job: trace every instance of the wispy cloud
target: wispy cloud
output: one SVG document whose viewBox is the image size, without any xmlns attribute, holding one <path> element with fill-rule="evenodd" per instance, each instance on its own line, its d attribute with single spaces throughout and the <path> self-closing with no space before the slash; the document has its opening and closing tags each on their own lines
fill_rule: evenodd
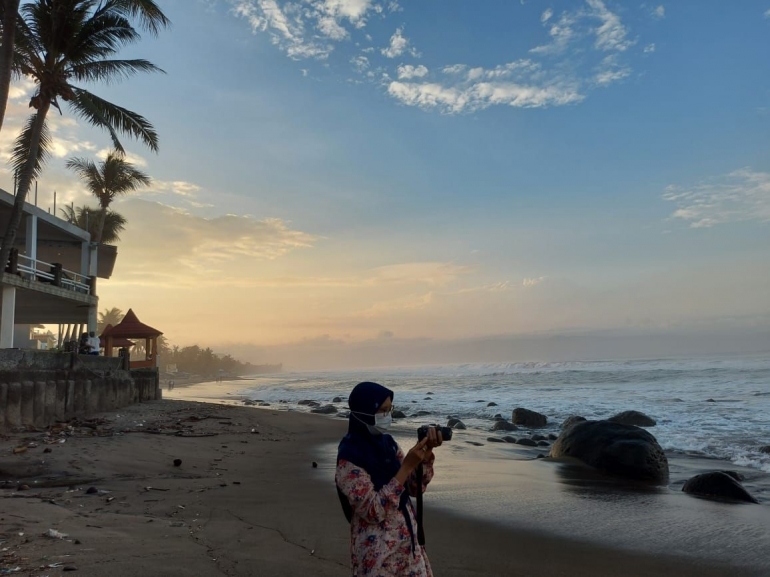
<svg viewBox="0 0 770 577">
<path fill-rule="evenodd" d="M 651 44 L 646 45 L 643 50 L 644 53 L 653 53 L 656 51 L 656 47 L 655 43 L 651 43 Z"/>
<path fill-rule="evenodd" d="M 530 278 L 525 278 L 522 282 L 522 286 L 527 287 L 533 287 L 538 285 L 545 281 L 547 277 L 541 276 L 542 277 Z"/>
<path fill-rule="evenodd" d="M 769 9 L 763 13 L 765 18 L 770 18 L 770 9 Z"/>
<path fill-rule="evenodd" d="M 575 83 L 558 75 L 545 79 L 548 73 L 542 70 L 539 65 L 529 60 L 521 60 L 490 69 L 453 66 L 444 69 L 445 74 L 451 77 L 448 82 L 413 82 L 391 81 L 388 86 L 389 94 L 404 104 L 429 109 L 438 109 L 449 114 L 483 109 L 493 105 L 503 104 L 515 107 L 533 108 L 579 102 L 583 97 Z"/>
<path fill-rule="evenodd" d="M 652 14 L 655 18 L 660 19 L 666 18 L 665 17 L 666 13 L 664 5 L 660 5 L 658 6 L 652 10 Z"/>
<path fill-rule="evenodd" d="M 392 59 L 401 56 L 407 52 L 413 56 L 418 56 L 418 55 L 414 48 L 410 46 L 410 42 L 408 38 L 403 35 L 403 27 L 399 27 L 395 32 L 390 39 L 389 45 L 381 50 L 381 53 L 387 58 Z"/>
<path fill-rule="evenodd" d="M 435 67 L 435 72 L 422 65 L 391 62 L 406 57 L 420 58 L 402 23 L 388 38 L 375 38 L 375 27 L 367 27 L 372 17 L 383 18 L 402 9 L 398 3 L 381 0 L 228 0 L 236 16 L 248 22 L 254 32 L 268 32 L 276 45 L 292 58 L 328 59 L 341 42 L 355 42 L 358 54 L 346 57 L 354 72 L 382 85 L 389 95 L 402 104 L 447 113 L 459 113 L 478 110 L 497 105 L 530 108 L 571 104 L 582 101 L 591 90 L 609 86 L 629 77 L 634 72 L 624 56 L 637 42 L 620 16 L 605 0 L 583 0 L 572 3 L 569 9 L 557 13 L 551 8 L 544 9 L 539 18 L 547 34 L 547 42 L 532 47 L 527 58 L 491 67 L 477 67 L 463 63 Z M 653 12 L 666 14 L 662 4 Z M 652 45 L 647 45 L 644 52 L 652 52 Z M 522 62 L 528 63 L 529 67 L 519 67 Z"/>
<path fill-rule="evenodd" d="M 428 68 L 423 65 L 414 66 L 412 65 L 400 65 L 397 70 L 398 78 L 403 80 L 404 79 L 422 78 L 428 75 L 429 71 Z"/>
<path fill-rule="evenodd" d="M 726 223 L 749 221 L 770 222 L 770 173 L 754 171 L 750 168 L 744 168 L 720 177 L 713 178 L 690 187 L 669 186 L 663 196 L 664 200 L 674 202 L 679 208 L 670 216 L 688 221 L 693 228 L 704 228 Z"/>
</svg>

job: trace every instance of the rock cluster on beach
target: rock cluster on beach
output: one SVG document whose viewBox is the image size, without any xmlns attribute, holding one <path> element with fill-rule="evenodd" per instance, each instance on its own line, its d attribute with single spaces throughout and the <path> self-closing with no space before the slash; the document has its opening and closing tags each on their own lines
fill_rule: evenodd
<svg viewBox="0 0 770 577">
<path fill-rule="evenodd" d="M 757 499 L 752 496 L 742 485 L 740 475 L 732 471 L 715 471 L 697 475 L 686 481 L 682 488 L 683 492 L 700 497 L 719 501 L 753 503 L 758 503 Z"/>
</svg>

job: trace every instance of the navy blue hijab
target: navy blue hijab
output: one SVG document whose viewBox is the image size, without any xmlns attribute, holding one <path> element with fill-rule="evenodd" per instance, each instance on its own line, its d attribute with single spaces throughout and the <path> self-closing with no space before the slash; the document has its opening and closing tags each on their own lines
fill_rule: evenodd
<svg viewBox="0 0 770 577">
<path fill-rule="evenodd" d="M 375 425 L 374 416 L 385 401 L 389 398 L 393 401 L 394 393 L 381 385 L 371 382 L 363 382 L 356 385 L 350 395 L 348 402 L 350 410 L 348 432 L 339 444 L 337 461 L 344 460 L 350 462 L 368 473 L 377 492 L 394 478 L 401 465 L 397 455 L 398 446 L 393 437 L 387 434 L 372 434 L 366 425 Z M 412 539 L 412 546 L 414 551 L 414 540 L 413 529 L 409 516 L 407 505 L 409 498 L 408 490 L 404 490 L 400 498 L 399 509 L 403 514 Z M 350 523 L 352 517 L 352 509 L 346 497 L 337 489 L 346 517 Z"/>
</svg>

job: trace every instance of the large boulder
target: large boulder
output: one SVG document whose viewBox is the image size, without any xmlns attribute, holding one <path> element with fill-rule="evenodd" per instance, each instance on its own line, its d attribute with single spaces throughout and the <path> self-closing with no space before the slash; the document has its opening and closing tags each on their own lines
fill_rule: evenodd
<svg viewBox="0 0 770 577">
<path fill-rule="evenodd" d="M 581 416 L 574 415 L 565 419 L 561 425 L 560 429 L 564 430 L 580 422 L 585 422 L 587 419 Z"/>
<path fill-rule="evenodd" d="M 514 431 L 519 430 L 517 426 L 507 421 L 503 420 L 499 420 L 494 423 L 492 430 L 495 431 Z"/>
<path fill-rule="evenodd" d="M 642 427 L 651 427 L 657 424 L 655 420 L 643 413 L 633 410 L 632 410 L 619 413 L 607 420 L 617 423 Z"/>
<path fill-rule="evenodd" d="M 465 424 L 459 419 L 454 417 L 448 419 L 447 426 L 448 427 L 455 429 L 461 430 L 465 430 L 466 428 Z"/>
<path fill-rule="evenodd" d="M 734 476 L 724 471 L 717 471 L 700 474 L 695 476 L 686 481 L 681 490 L 686 493 L 705 498 L 722 501 L 754 503 L 759 503 L 741 484 Z"/>
<path fill-rule="evenodd" d="M 639 427 L 602 420 L 580 422 L 564 430 L 551 448 L 550 457 L 574 457 L 606 474 L 635 480 L 663 484 L 668 481 L 669 472 L 667 458 L 654 436 Z"/>
<path fill-rule="evenodd" d="M 521 438 L 517 440 L 516 444 L 532 447 L 537 446 L 537 442 L 532 439 L 528 438 Z"/>
<path fill-rule="evenodd" d="M 392 418 L 396 419 L 405 418 L 406 418 L 407 415 L 402 411 L 398 410 L 393 410 L 392 413 Z"/>
<path fill-rule="evenodd" d="M 763 453 L 770 454 L 770 445 L 766 445 L 768 446 L 763 446 L 759 448 L 759 451 Z"/>
<path fill-rule="evenodd" d="M 547 417 L 537 412 L 522 408 L 515 408 L 512 414 L 512 421 L 514 424 L 530 428 L 544 427 L 547 423 Z"/>
</svg>

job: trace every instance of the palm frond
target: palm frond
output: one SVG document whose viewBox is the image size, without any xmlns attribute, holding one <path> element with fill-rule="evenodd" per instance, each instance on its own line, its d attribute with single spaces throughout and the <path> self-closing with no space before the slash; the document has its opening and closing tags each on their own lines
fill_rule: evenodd
<svg viewBox="0 0 770 577">
<path fill-rule="evenodd" d="M 161 29 L 169 27 L 171 23 L 155 2 L 152 0 L 116 0 L 120 7 L 129 16 L 138 20 L 141 27 L 156 36 Z"/>
<path fill-rule="evenodd" d="M 20 174 L 29 157 L 30 146 L 32 139 L 32 134 L 35 121 L 38 113 L 34 113 L 28 118 L 21 132 L 15 141 L 11 157 L 11 164 L 15 173 Z M 37 178 L 50 154 L 51 136 L 46 122 L 44 123 L 40 138 L 36 163 L 30 179 Z"/>
<path fill-rule="evenodd" d="M 139 72 L 155 72 L 166 73 L 161 69 L 145 59 L 134 59 L 132 60 L 102 60 L 72 65 L 69 69 L 73 78 L 84 81 L 103 81 L 109 84 L 110 83 L 117 80 L 128 78 Z"/>
<path fill-rule="evenodd" d="M 76 98 L 69 103 L 78 115 L 92 124 L 108 131 L 113 141 L 115 149 L 122 153 L 126 153 L 118 138 L 117 131 L 127 134 L 141 141 L 152 150 L 158 152 L 158 136 L 156 130 L 145 118 L 138 114 L 104 100 L 85 90 L 79 88 L 71 87 Z"/>
<path fill-rule="evenodd" d="M 66 164 L 67 168 L 74 171 L 85 183 L 90 192 L 98 198 L 104 189 L 104 183 L 100 171 L 93 161 L 81 158 L 70 158 Z"/>
</svg>

